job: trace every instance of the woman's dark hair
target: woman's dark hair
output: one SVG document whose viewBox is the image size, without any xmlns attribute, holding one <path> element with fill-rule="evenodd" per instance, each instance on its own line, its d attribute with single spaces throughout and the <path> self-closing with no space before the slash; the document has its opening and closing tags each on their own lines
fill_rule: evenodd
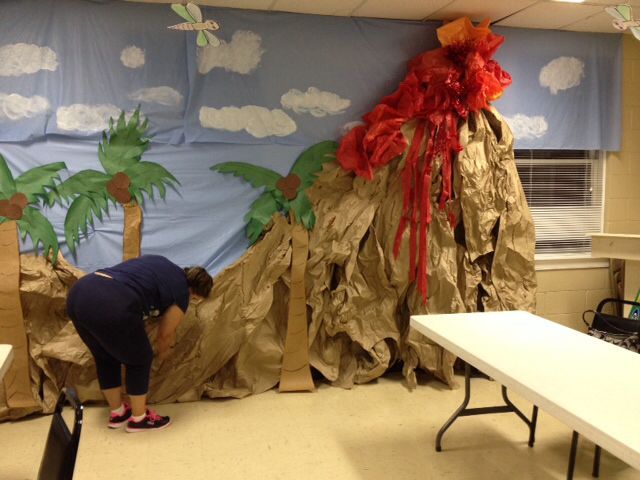
<svg viewBox="0 0 640 480">
<path fill-rule="evenodd" d="M 207 298 L 213 286 L 213 279 L 204 268 L 197 266 L 183 268 L 186 275 L 188 285 L 192 293 L 200 296 L 204 298 Z"/>
</svg>

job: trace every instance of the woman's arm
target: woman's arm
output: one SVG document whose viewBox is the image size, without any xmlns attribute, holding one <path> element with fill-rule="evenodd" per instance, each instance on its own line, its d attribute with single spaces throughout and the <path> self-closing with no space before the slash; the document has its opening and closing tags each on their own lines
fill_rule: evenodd
<svg viewBox="0 0 640 480">
<path fill-rule="evenodd" d="M 157 339 L 158 356 L 161 361 L 165 360 L 169 354 L 171 349 L 175 343 L 176 339 L 176 329 L 184 317 L 184 312 L 175 304 L 168 308 L 160 318 Z"/>
</svg>

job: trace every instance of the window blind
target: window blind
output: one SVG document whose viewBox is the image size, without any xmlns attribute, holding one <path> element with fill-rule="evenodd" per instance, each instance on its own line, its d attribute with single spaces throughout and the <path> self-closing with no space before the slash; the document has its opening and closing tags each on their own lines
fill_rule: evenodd
<svg viewBox="0 0 640 480">
<path fill-rule="evenodd" d="M 536 255 L 540 258 L 583 256 L 590 254 L 592 240 L 586 234 L 602 231 L 603 216 L 604 172 L 604 156 L 602 151 L 582 150 L 515 150 L 516 165 L 533 218 L 536 230 Z"/>
</svg>

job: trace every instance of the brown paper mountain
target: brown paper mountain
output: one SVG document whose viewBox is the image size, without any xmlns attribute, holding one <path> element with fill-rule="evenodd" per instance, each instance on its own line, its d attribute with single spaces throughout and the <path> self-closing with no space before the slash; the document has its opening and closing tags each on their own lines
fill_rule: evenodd
<svg viewBox="0 0 640 480">
<path fill-rule="evenodd" d="M 426 306 L 407 276 L 409 256 L 405 248 L 395 260 L 392 249 L 402 205 L 400 158 L 377 170 L 371 182 L 357 177 L 328 162 L 308 192 L 317 220 L 309 236 L 309 255 L 305 277 L 311 366 L 333 385 L 347 388 L 375 379 L 400 361 L 409 386 L 416 386 L 415 369 L 422 368 L 448 384 L 453 384 L 453 356 L 408 328 L 410 314 L 519 309 L 533 311 L 535 302 L 534 228 L 515 166 L 511 131 L 496 112 L 483 111 L 473 115 L 459 128 L 462 150 L 454 163 L 454 210 L 459 223 L 452 230 L 446 212 L 435 208 L 429 231 L 429 294 Z M 193 401 L 205 397 L 242 397 L 273 388 L 279 380 L 285 339 L 291 263 L 291 228 L 285 219 L 275 214 L 269 231 L 237 261 L 217 276 L 211 296 L 195 309 L 191 308 L 178 331 L 178 342 L 170 359 L 161 366 L 153 364 L 149 402 Z M 101 400 L 93 362 L 64 313 L 66 292 L 82 273 L 60 258 L 55 267 L 42 258 L 22 255 L 20 289 L 29 339 L 33 393 L 40 399 L 42 412 L 52 412 L 59 389 L 66 384 L 76 387 L 82 400 Z M 0 407 L 0 418 L 19 417 L 23 412 Z M 435 163 L 432 195 L 437 199 L 439 166 Z M 150 337 L 155 335 L 154 324 L 149 324 Z"/>
</svg>

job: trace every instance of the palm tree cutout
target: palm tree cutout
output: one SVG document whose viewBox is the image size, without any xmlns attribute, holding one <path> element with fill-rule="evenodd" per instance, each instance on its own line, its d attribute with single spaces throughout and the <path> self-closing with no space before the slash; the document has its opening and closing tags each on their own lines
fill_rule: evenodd
<svg viewBox="0 0 640 480">
<path fill-rule="evenodd" d="M 253 244 L 257 241 L 275 213 L 282 212 L 289 217 L 292 233 L 291 283 L 286 336 L 279 387 L 279 391 L 289 391 L 314 390 L 314 385 L 311 375 L 308 353 L 308 332 L 306 302 L 306 293 L 304 280 L 308 250 L 308 230 L 312 229 L 315 223 L 315 217 L 311 203 L 305 191 L 315 181 L 316 173 L 320 171 L 324 163 L 335 160 L 335 154 L 338 145 L 334 142 L 326 141 L 310 147 L 299 156 L 286 177 L 266 168 L 239 162 L 227 162 L 212 166 L 211 170 L 228 173 L 241 177 L 255 187 L 265 189 L 264 193 L 254 201 L 249 212 L 245 217 L 247 221 L 247 235 Z"/>
<path fill-rule="evenodd" d="M 127 123 L 124 110 L 114 125 L 114 119 L 110 119 L 108 134 L 104 132 L 99 146 L 98 157 L 104 172 L 89 169 L 81 171 L 70 177 L 57 188 L 60 195 L 67 200 L 73 197 L 65 219 L 65 238 L 73 254 L 80 239 L 80 232 L 86 236 L 89 224 L 93 225 L 95 216 L 102 222 L 103 213 L 108 213 L 109 201 L 120 204 L 124 207 L 123 260 L 140 256 L 140 233 L 142 221 L 142 211 L 140 205 L 144 204 L 144 194 L 153 199 L 154 186 L 164 200 L 167 185 L 173 187 L 180 182 L 162 166 L 156 163 L 141 161 L 142 154 L 149 148 L 149 139 L 144 137 L 149 121 L 140 122 L 140 111 L 138 107 Z"/>
<path fill-rule="evenodd" d="M 53 263 L 57 260 L 59 245 L 52 225 L 38 209 L 37 204 L 50 196 L 56 197 L 55 182 L 60 180 L 58 172 L 67 167 L 61 162 L 53 163 L 33 168 L 14 179 L 3 156 L 0 154 L 0 266 L 0 343 L 9 343 L 15 347 L 15 356 L 11 367 L 4 380 L 7 404 L 11 408 L 27 409 L 21 411 L 25 414 L 34 411 L 37 404 L 31 391 L 28 348 L 19 290 L 20 262 L 18 229 L 23 240 L 29 236 L 35 249 L 41 244 L 43 256 Z"/>
</svg>

